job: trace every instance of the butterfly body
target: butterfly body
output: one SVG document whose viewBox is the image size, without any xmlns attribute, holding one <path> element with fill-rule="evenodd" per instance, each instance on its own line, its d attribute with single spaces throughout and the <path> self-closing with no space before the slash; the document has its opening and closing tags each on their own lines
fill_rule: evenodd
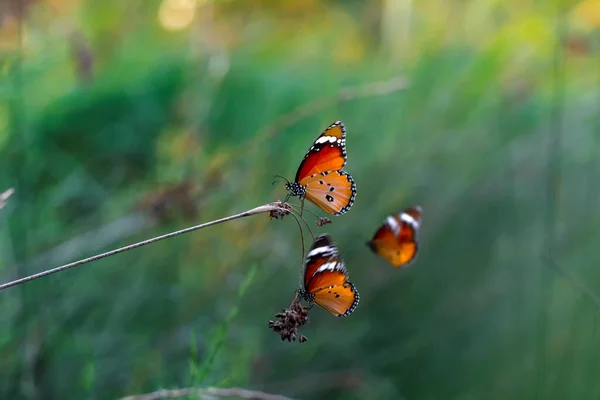
<svg viewBox="0 0 600 400">
<path fill-rule="evenodd" d="M 371 248 L 373 252 L 381 256 L 394 266 L 399 267 L 407 265 L 414 261 L 418 252 L 417 234 L 421 224 L 421 219 L 422 209 L 419 205 L 414 207 L 407 209 L 398 214 L 388 216 L 369 242 L 366 244 Z"/>
<path fill-rule="evenodd" d="M 350 315 L 358 305 L 360 298 L 357 289 L 348 279 L 348 272 L 336 246 L 329 235 L 321 235 L 316 239 L 308 253 L 306 258 L 304 276 L 304 288 L 300 293 L 307 302 L 317 304 L 335 316 L 342 317 Z"/>
<path fill-rule="evenodd" d="M 346 135 L 345 128 L 341 121 L 337 121 L 330 125 L 315 141 L 306 154 L 297 171 L 294 181 L 286 183 L 286 188 L 289 192 L 289 196 L 296 196 L 302 200 L 307 199 L 318 206 L 326 212 L 335 215 L 342 215 L 350 209 L 354 202 L 356 195 L 356 185 L 352 177 L 347 172 L 343 171 L 347 159 L 346 148 Z"/>
</svg>

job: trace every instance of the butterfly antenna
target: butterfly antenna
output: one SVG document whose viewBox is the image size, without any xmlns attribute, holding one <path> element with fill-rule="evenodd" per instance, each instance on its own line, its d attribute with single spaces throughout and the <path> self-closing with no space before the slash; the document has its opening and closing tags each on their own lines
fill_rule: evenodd
<svg viewBox="0 0 600 400">
<path fill-rule="evenodd" d="M 273 182 L 272 180 L 272 185 L 273 185 L 278 182 L 278 178 L 280 180 L 286 181 L 284 182 L 289 183 L 289 181 L 284 177 L 280 175 L 274 175 Z"/>
</svg>

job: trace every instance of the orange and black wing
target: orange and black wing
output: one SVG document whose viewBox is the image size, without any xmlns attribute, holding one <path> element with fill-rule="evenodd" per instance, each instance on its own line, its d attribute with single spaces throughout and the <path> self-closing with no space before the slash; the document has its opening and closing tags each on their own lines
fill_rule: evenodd
<svg viewBox="0 0 600 400">
<path fill-rule="evenodd" d="M 300 183 L 305 179 L 309 177 L 323 172 L 339 170 L 343 169 L 346 163 L 346 134 L 344 124 L 340 121 L 336 121 L 327 128 L 315 141 L 306 154 L 297 171 L 295 182 Z"/>
<path fill-rule="evenodd" d="M 356 185 L 352 177 L 344 171 L 340 170 L 320 173 L 314 176 L 309 176 L 300 183 L 305 187 L 305 195 L 307 199 L 329 214 L 341 215 L 348 211 L 354 203 L 356 195 Z"/>
<path fill-rule="evenodd" d="M 388 216 L 385 221 L 377 231 L 370 242 L 368 244 L 374 252 L 384 258 L 394 266 L 399 267 L 406 265 L 413 261 L 416 257 L 418 250 L 417 233 L 421 223 L 421 217 L 422 209 L 418 206 L 405 210 L 399 214 Z"/>
<path fill-rule="evenodd" d="M 314 293 L 314 302 L 321 307 L 335 316 L 340 317 L 345 317 L 349 315 L 354 311 L 358 304 L 360 299 L 359 294 L 355 286 L 350 282 L 346 281 L 346 282 L 321 289 Z"/>
<path fill-rule="evenodd" d="M 334 315 L 340 317 L 349 315 L 354 311 L 360 300 L 358 292 L 353 284 L 348 281 L 348 273 L 335 244 L 328 235 L 321 235 L 316 239 L 307 256 L 306 260 L 304 280 L 305 290 L 305 297 L 310 301 L 315 303 Z"/>
</svg>

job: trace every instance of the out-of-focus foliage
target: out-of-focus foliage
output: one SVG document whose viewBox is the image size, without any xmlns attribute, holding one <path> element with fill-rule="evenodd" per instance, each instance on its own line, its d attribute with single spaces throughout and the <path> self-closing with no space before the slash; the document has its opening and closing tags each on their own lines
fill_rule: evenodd
<svg viewBox="0 0 600 400">
<path fill-rule="evenodd" d="M 0 3 L 0 190 L 16 189 L 0 213 L 0 276 L 6 281 L 153 236 L 239 212 L 285 197 L 283 185 L 271 186 L 274 173 L 292 178 L 307 148 L 327 124 L 342 119 L 348 131 L 348 170 L 358 183 L 357 200 L 349 213 L 320 228 L 305 211 L 315 233 L 329 232 L 338 243 L 362 302 L 349 318 L 337 319 L 315 307 L 304 330 L 308 343 L 281 343 L 266 323 L 292 299 L 302 258 L 298 228 L 292 218 L 271 221 L 263 214 L 173 238 L 0 292 L 0 398 L 106 398 L 188 385 L 239 386 L 313 399 L 396 398 L 417 399 L 596 398 L 600 397 L 598 308 L 573 282 L 552 272 L 553 264 L 600 294 L 599 250 L 600 112 L 600 3 L 595 0 L 556 2 L 499 1 L 383 0 L 379 2 L 320 0 L 261 1 L 209 0 L 16 0 Z M 412 267 L 396 270 L 369 252 L 364 244 L 385 216 L 416 203 L 424 208 L 419 258 Z M 350 98 L 343 94 L 380 81 L 381 93 Z M 406 90 L 384 90 L 400 76 L 410 83 Z"/>
</svg>

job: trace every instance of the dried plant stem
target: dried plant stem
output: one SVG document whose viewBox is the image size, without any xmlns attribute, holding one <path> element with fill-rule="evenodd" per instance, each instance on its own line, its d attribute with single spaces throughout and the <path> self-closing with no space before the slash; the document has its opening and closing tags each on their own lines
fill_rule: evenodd
<svg viewBox="0 0 600 400">
<path fill-rule="evenodd" d="M 74 267 L 114 255 L 146 245 L 162 240 L 200 229 L 237 219 L 262 213 L 278 211 L 283 212 L 287 211 L 282 207 L 283 203 L 278 201 L 273 203 L 268 204 L 237 214 L 184 229 L 153 238 L 97 255 L 58 267 L 35 274 L 22 278 L 0 285 L 0 291 L 33 280 L 66 270 Z"/>
<path fill-rule="evenodd" d="M 303 265 L 304 261 L 305 244 L 303 230 L 300 220 L 304 221 L 306 223 L 302 218 L 297 216 L 295 212 L 290 213 L 294 218 L 299 228 L 301 241 L 301 265 Z"/>
<path fill-rule="evenodd" d="M 298 225 L 300 231 L 301 241 L 301 263 L 299 279 L 298 284 L 298 289 L 300 289 L 303 287 L 304 267 L 305 241 L 304 238 L 303 229 L 300 220 L 305 224 L 311 235 L 314 241 L 314 235 L 308 224 L 305 219 L 301 217 L 296 208 L 290 205 L 292 212 L 291 214 L 295 219 Z M 292 300 L 292 304 L 298 300 L 298 290 L 296 292 L 294 299 Z M 313 213 L 312 214 L 319 218 L 319 216 Z"/>
<path fill-rule="evenodd" d="M 165 398 L 177 398 L 192 395 L 202 395 L 220 397 L 235 397 L 243 399 L 268 400 L 294 400 L 286 396 L 270 394 L 259 391 L 236 388 L 181 388 L 183 389 L 165 390 L 161 390 L 154 392 L 145 394 L 122 397 L 120 400 L 155 400 Z"/>
<path fill-rule="evenodd" d="M 299 212 L 297 208 L 290 204 L 291 209 L 300 217 L 307 228 L 309 232 L 313 239 L 314 241 L 314 234 L 312 230 L 304 218 L 302 218 L 302 211 L 306 211 L 318 218 L 322 218 L 315 213 L 307 209 L 302 208 Z"/>
</svg>

